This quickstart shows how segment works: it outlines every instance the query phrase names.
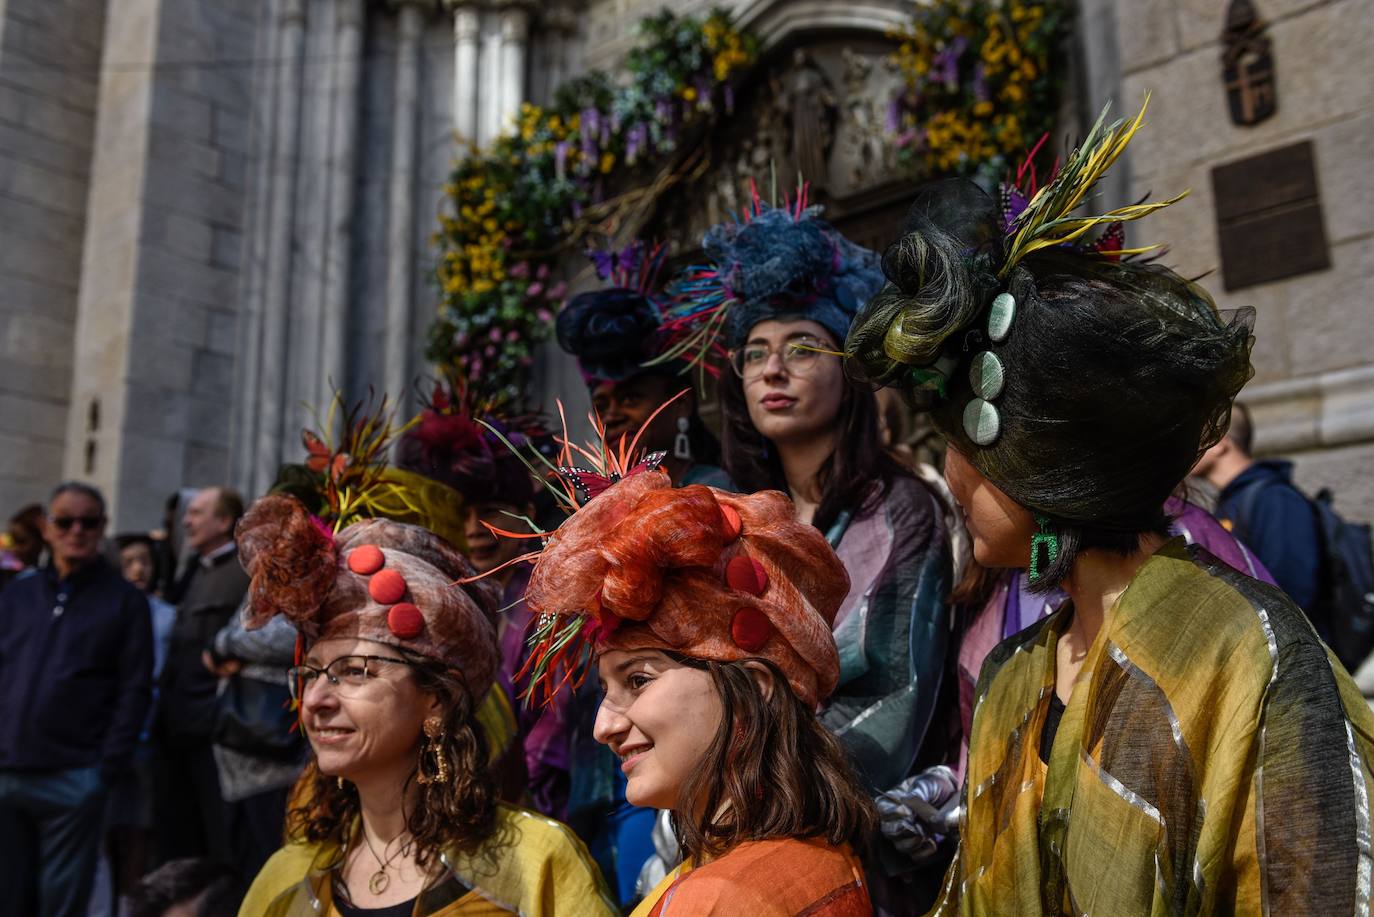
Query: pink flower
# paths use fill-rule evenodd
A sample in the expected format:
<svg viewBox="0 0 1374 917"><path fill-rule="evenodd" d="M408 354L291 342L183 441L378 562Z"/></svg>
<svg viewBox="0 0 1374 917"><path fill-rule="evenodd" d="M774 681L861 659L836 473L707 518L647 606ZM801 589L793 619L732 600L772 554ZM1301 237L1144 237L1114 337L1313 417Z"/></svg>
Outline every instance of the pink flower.
<svg viewBox="0 0 1374 917"><path fill-rule="evenodd" d="M506 341L512 343L520 340L520 334L518 330L512 329L506 333Z"/></svg>
<svg viewBox="0 0 1374 917"><path fill-rule="evenodd" d="M542 282L537 281L530 285L526 292L527 298L535 298L540 296L544 291L544 286Z"/></svg>
<svg viewBox="0 0 1374 917"><path fill-rule="evenodd" d="M547 263L541 263L536 272L536 278L541 281L545 280L548 276L549 272L549 267Z"/></svg>
<svg viewBox="0 0 1374 917"><path fill-rule="evenodd" d="M525 261L521 261L511 267L508 271L508 275L513 278L522 279L529 276L529 264Z"/></svg>
<svg viewBox="0 0 1374 917"><path fill-rule="evenodd" d="M502 333L500 329L494 326L489 333L490 340L494 342L500 342L502 338Z"/></svg>
<svg viewBox="0 0 1374 917"><path fill-rule="evenodd" d="M560 301L567 295L568 285L565 281L560 281L547 290L547 299L554 301Z"/></svg>
<svg viewBox="0 0 1374 917"><path fill-rule="evenodd" d="M554 319L554 314L547 309L541 307L536 313L537 320L543 323L551 323Z"/></svg>

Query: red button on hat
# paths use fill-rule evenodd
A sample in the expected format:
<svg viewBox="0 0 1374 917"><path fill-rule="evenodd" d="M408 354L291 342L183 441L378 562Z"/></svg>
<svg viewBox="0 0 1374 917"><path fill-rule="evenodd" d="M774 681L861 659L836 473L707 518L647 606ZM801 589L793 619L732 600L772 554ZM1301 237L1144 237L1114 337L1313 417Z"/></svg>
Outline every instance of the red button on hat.
<svg viewBox="0 0 1374 917"><path fill-rule="evenodd" d="M756 559L743 555L738 555L727 562L725 570L725 579L730 588L755 596L761 595L766 589L768 584L768 575L762 564Z"/></svg>
<svg viewBox="0 0 1374 917"><path fill-rule="evenodd" d="M728 540L732 541L740 536L742 529L742 524L741 519L737 511L730 505L723 503L718 503L719 507L724 518L725 528Z"/></svg>
<svg viewBox="0 0 1374 917"><path fill-rule="evenodd" d="M348 558L348 567L353 573L366 576L371 575L382 569L385 563L385 558L380 548L374 545L363 545L350 552Z"/></svg>
<svg viewBox="0 0 1374 917"><path fill-rule="evenodd" d="M406 602L395 604L388 612L387 619L388 628L396 636L403 639L411 639L418 636L422 632L424 625L423 615L415 604Z"/></svg>
<svg viewBox="0 0 1374 917"><path fill-rule="evenodd" d="M738 610L733 617L731 627L731 635L734 643L747 652L755 652L762 648L772 634L773 628L766 616L756 608L746 607Z"/></svg>
<svg viewBox="0 0 1374 917"><path fill-rule="evenodd" d="M402 575L394 570L385 569L378 572L370 578L368 586L369 593L373 600L380 604L387 605L398 602L405 594L407 585Z"/></svg>

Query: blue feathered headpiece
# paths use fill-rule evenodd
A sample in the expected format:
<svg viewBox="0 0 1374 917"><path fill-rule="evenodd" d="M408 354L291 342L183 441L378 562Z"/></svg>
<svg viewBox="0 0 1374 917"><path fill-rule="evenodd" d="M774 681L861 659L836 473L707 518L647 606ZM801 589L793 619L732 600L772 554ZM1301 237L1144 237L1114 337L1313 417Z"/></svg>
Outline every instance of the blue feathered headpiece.
<svg viewBox="0 0 1374 917"><path fill-rule="evenodd" d="M847 240L820 217L821 207L807 205L807 187L802 185L794 201L775 207L761 203L756 190L742 217L710 228L702 240L709 263L691 268L669 291L672 301L663 323L675 339L661 359L686 359L697 364L742 344L753 326L776 316L814 320L828 331L837 343L843 342L855 314L885 283L878 255Z"/></svg>
<svg viewBox="0 0 1374 917"><path fill-rule="evenodd" d="M610 284L605 288L582 293L570 299L557 316L556 331L561 348L577 358L584 380L590 386L606 381L618 382L645 371L643 366L659 356L666 337L662 330L664 303L656 290L664 258L662 244L649 248L640 243L633 243L620 251L593 251L589 253L600 279Z"/></svg>

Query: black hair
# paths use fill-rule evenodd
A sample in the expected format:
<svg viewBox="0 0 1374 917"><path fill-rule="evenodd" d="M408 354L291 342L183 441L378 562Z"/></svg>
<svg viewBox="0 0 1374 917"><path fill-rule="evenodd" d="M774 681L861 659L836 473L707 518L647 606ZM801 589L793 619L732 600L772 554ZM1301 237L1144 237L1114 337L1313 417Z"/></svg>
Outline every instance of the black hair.
<svg viewBox="0 0 1374 917"><path fill-rule="evenodd" d="M134 889L132 895L131 917L161 917L175 905L196 902L195 914L199 917L233 917L239 909L245 890L242 882L232 869L214 860L203 858L185 858L170 861L142 878Z"/></svg>
<svg viewBox="0 0 1374 917"><path fill-rule="evenodd" d="M106 515L107 509L106 500L99 489L87 483L75 480L67 480L58 484L51 492L48 503L49 507L60 496L67 493L75 493L88 497L97 503L102 516Z"/></svg>
<svg viewBox="0 0 1374 917"><path fill-rule="evenodd" d="M137 545L145 546L156 555L154 539L147 533L139 532L132 533L122 533L115 536L113 542L117 550L122 551L126 548Z"/></svg>
<svg viewBox="0 0 1374 917"><path fill-rule="evenodd" d="M991 197L969 182L936 183L922 190L912 208L907 235L888 249L883 265L890 285L861 311L847 340L851 371L869 380L898 384L915 403L927 408L936 427L982 474L1022 506L1046 520L1045 527L1059 537L1058 559L1042 569L1033 586L1045 589L1060 583L1082 551L1096 549L1131 554L1147 534L1167 534L1169 523L1162 506L1204 450L1220 438L1229 421L1232 399L1252 373L1249 359L1254 310L1240 310L1227 320L1202 288L1159 264L1113 260L1063 248L1047 248L1028 255L1000 277L1002 234L995 229L999 211ZM976 399L971 378L974 358L990 353L1001 371L996 393L988 396L999 426L981 445L974 442L963 416ZM986 321L994 297L1005 291L1016 304L1007 332L993 341ZM938 385L927 384L939 359L949 366Z"/></svg>
<svg viewBox="0 0 1374 917"><path fill-rule="evenodd" d="M1231 439L1242 452L1249 456L1253 455L1253 423L1248 407L1240 401L1235 401L1232 406L1227 437Z"/></svg>

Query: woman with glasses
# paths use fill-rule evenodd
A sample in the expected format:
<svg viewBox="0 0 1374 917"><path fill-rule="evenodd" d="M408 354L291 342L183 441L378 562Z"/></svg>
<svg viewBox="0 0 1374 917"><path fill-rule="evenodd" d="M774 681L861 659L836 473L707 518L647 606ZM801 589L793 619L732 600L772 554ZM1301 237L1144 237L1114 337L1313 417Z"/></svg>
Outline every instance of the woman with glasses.
<svg viewBox="0 0 1374 917"><path fill-rule="evenodd" d="M822 722L839 738L875 795L945 756L944 736L930 728L939 707L949 636L947 597L952 565L942 505L931 491L888 454L880 439L877 402L871 389L847 380L839 354L855 311L884 284L876 255L842 238L803 198L778 208L756 203L746 222L728 222L709 229L702 243L711 264L693 270L674 291L682 304L674 318L693 327L698 354L725 347L731 368L721 379L725 469L744 491L780 490L791 495L799 520L822 531L847 570L851 586L833 621L840 662L839 684L820 713ZM933 899L940 874L938 865L917 876L897 851L881 848L869 860L870 885L878 911L906 912L913 899Z"/></svg>
<svg viewBox="0 0 1374 917"><path fill-rule="evenodd" d="M273 495L258 502L240 524L237 540L252 581L246 623L252 628L282 614L302 633L303 653L288 679L313 756L296 788L286 825L287 843L262 869L242 906L243 915L325 915L612 914L594 864L569 830L555 821L499 803L473 701L487 695L500 661L494 622L498 602L495 587L485 582L453 585L472 574L472 567L443 540L419 527L383 520L359 522L332 536L293 498Z"/></svg>

